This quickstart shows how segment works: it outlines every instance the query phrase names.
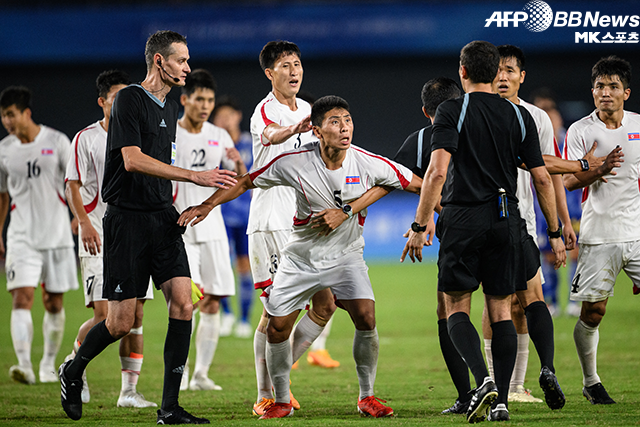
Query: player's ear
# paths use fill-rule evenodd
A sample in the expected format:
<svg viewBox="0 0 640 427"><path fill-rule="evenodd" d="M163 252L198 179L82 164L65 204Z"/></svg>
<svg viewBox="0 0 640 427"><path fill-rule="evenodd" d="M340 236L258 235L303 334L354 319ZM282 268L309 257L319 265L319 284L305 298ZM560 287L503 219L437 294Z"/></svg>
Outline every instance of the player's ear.
<svg viewBox="0 0 640 427"><path fill-rule="evenodd" d="M426 118L431 119L432 119L428 113L427 112L425 107L423 105L422 110L422 111Z"/></svg>
<svg viewBox="0 0 640 427"><path fill-rule="evenodd" d="M624 90L624 101L627 101L629 97L631 92L631 88L628 88Z"/></svg>
<svg viewBox="0 0 640 427"><path fill-rule="evenodd" d="M319 127L318 127L314 125L312 128L314 135L320 140L322 140L322 135L320 131Z"/></svg>
<svg viewBox="0 0 640 427"><path fill-rule="evenodd" d="M269 80L273 80L273 74L271 69L270 68L266 68L264 71L266 76Z"/></svg>
<svg viewBox="0 0 640 427"><path fill-rule="evenodd" d="M99 98L98 96L97 102L98 104L101 108L104 107L105 99L100 96Z"/></svg>
<svg viewBox="0 0 640 427"><path fill-rule="evenodd" d="M182 106L185 106L187 101L187 96L186 94L182 94L180 97L180 101Z"/></svg>
<svg viewBox="0 0 640 427"><path fill-rule="evenodd" d="M526 71L522 70L524 71L521 71L520 76L520 84L524 83L525 78L526 74Z"/></svg>

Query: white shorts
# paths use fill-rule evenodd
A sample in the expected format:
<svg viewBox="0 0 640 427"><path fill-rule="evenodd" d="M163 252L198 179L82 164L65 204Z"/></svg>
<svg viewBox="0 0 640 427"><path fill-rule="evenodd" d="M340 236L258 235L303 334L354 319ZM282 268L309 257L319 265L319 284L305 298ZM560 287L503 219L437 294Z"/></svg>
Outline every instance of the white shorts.
<svg viewBox="0 0 640 427"><path fill-rule="evenodd" d="M250 263L255 289L263 289L271 285L273 281L279 265L282 260L281 254L284 247L288 240L290 234L290 230L280 230L276 231L264 231L252 233L248 235Z"/></svg>
<svg viewBox="0 0 640 427"><path fill-rule="evenodd" d="M574 301L581 301L596 302L604 300L614 295L614 287L616 279L621 270L625 272L634 284L640 286L640 241L592 245L586 244L581 244L579 250L579 256L575 275L571 284L570 299Z"/></svg>
<svg viewBox="0 0 640 427"><path fill-rule="evenodd" d="M78 289L76 257L73 247L41 250L34 249L27 245L13 243L8 248L5 266L7 278L7 291L23 287L36 287L42 283L45 290L51 293L62 293L72 290Z"/></svg>
<svg viewBox="0 0 640 427"><path fill-rule="evenodd" d="M92 257L80 257L81 274L82 278L84 292L85 304L86 307L93 307L93 302L100 301L107 301L107 299L103 297L103 258L98 256ZM151 300L154 298L154 289L151 279L150 281L146 296L140 299Z"/></svg>
<svg viewBox="0 0 640 427"><path fill-rule="evenodd" d="M204 294L219 296L230 296L235 295L235 281L231 264L228 240L222 239L202 243L190 244L185 242L185 247L188 259L192 280L203 288Z"/></svg>
<svg viewBox="0 0 640 427"><path fill-rule="evenodd" d="M284 256L273 284L261 297L266 310L270 315L278 317L285 316L297 310L305 309L313 296L320 291L330 287L337 300L369 299L375 301L374 295L368 273L368 269L361 253L352 253L341 258L340 265L328 268L314 269L299 260L288 256Z"/></svg>

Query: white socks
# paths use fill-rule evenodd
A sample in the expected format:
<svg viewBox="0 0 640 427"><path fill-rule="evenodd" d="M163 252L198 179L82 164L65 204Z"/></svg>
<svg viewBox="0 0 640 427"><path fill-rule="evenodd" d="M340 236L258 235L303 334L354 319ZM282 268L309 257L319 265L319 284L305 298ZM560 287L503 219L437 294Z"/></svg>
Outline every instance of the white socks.
<svg viewBox="0 0 640 427"><path fill-rule="evenodd" d="M360 390L359 400L361 400L374 394L373 391L375 381L379 348L379 344L377 328L367 331L355 330L353 346L353 356L355 361Z"/></svg>
<svg viewBox="0 0 640 427"><path fill-rule="evenodd" d="M491 347L492 343L492 339L486 339L485 337L484 342L484 349L489 375L491 378L495 378L494 375L494 370L492 352Z"/></svg>
<svg viewBox="0 0 640 427"><path fill-rule="evenodd" d="M517 335L517 354L513 372L512 372L510 384L510 390L515 391L517 385L524 386L525 377L527 368L529 353L529 342L530 338L528 333Z"/></svg>
<svg viewBox="0 0 640 427"><path fill-rule="evenodd" d="M295 326L291 335L291 344L292 358L293 362L297 361L311 345L322 333L324 328L316 324L309 316L308 311Z"/></svg>
<svg viewBox="0 0 640 427"><path fill-rule="evenodd" d="M289 386L290 372L292 364L292 357L291 346L288 340L278 343L266 343L266 360L269 372L271 376L275 393L275 401L282 403L290 403Z"/></svg>
<svg viewBox="0 0 640 427"><path fill-rule="evenodd" d="M256 329L254 336L254 357L256 373L258 393L257 403L263 398L273 399L272 384L267 366L266 357L266 334L260 332ZM286 345L290 345L288 341ZM289 346L289 353L291 350Z"/></svg>
<svg viewBox="0 0 640 427"><path fill-rule="evenodd" d="M221 317L220 312L213 314L200 312L200 320L197 328L196 337L196 358L194 376L207 377L209 369L216 351L220 332Z"/></svg>
<svg viewBox="0 0 640 427"><path fill-rule="evenodd" d="M121 392L133 391L135 392L143 361L143 356L138 354L136 355L141 357L120 357L121 365L122 381Z"/></svg>
<svg viewBox="0 0 640 427"><path fill-rule="evenodd" d="M26 368L32 369L32 365L30 355L33 336L33 323L31 313L31 311L26 309L13 309L11 313L10 327L14 350L17 357L19 366Z"/></svg>
<svg viewBox="0 0 640 427"><path fill-rule="evenodd" d="M312 351L322 350L326 349L326 342L328 337L330 333L331 327L333 320L333 315L325 326L323 330L313 343L311 347Z"/></svg>
<svg viewBox="0 0 640 427"><path fill-rule="evenodd" d="M54 314L45 310L43 321L44 351L43 357L41 362L41 366L49 367L53 367L55 373L55 360L63 339L65 320L65 312L63 307L60 312Z"/></svg>
<svg viewBox="0 0 640 427"><path fill-rule="evenodd" d="M591 327L579 319L574 329L574 340L576 347L583 374L583 386L588 387L601 382L597 372L597 350L599 339L599 331L598 327Z"/></svg>

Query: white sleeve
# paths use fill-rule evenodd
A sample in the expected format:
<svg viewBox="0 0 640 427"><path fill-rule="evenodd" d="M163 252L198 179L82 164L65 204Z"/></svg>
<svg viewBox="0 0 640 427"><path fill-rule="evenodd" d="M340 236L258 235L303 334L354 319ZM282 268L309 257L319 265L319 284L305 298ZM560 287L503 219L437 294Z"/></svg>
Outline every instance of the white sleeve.
<svg viewBox="0 0 640 427"><path fill-rule="evenodd" d="M8 192L7 180L8 178L7 174L4 168L0 164L0 193L4 193Z"/></svg>
<svg viewBox="0 0 640 427"><path fill-rule="evenodd" d="M356 149L361 152L366 160L371 165L367 167L368 174L372 181L372 185L390 186L397 189L404 190L410 183L414 173L409 169L385 157L368 152L360 148Z"/></svg>
<svg viewBox="0 0 640 427"><path fill-rule="evenodd" d="M60 153L59 162L59 168L63 175L65 174L70 156L71 152L71 142L67 136L63 133L59 133L57 140L58 149Z"/></svg>
<svg viewBox="0 0 640 427"><path fill-rule="evenodd" d="M88 162L87 143L81 130L74 138L70 148L69 159L66 166L65 180L73 180L82 181L83 177L85 177L88 166Z"/></svg>
<svg viewBox="0 0 640 427"><path fill-rule="evenodd" d="M553 126L550 118L546 112L543 112L540 116L540 126L539 137L541 152L544 155L556 155L555 146L555 139L554 135Z"/></svg>
<svg viewBox="0 0 640 427"><path fill-rule="evenodd" d="M565 140L565 144L563 156L566 160L577 160L583 158L584 156L591 147L585 147L585 143L581 131L582 127L574 125L570 126L566 134Z"/></svg>
<svg viewBox="0 0 640 427"><path fill-rule="evenodd" d="M272 187L281 185L286 186L292 186L292 185L287 178L290 174L286 171L297 170L292 163L292 156L288 156L285 154L277 157L268 164L268 165L254 171L250 175L253 184L258 188L267 189Z"/></svg>
<svg viewBox="0 0 640 427"><path fill-rule="evenodd" d="M269 141L264 137L263 132L267 126L273 123L278 124L280 121L280 112L278 107L274 101L267 101L262 104L257 112L257 117L254 113L255 120L252 120L251 129L252 134L260 136L263 145L269 145Z"/></svg>

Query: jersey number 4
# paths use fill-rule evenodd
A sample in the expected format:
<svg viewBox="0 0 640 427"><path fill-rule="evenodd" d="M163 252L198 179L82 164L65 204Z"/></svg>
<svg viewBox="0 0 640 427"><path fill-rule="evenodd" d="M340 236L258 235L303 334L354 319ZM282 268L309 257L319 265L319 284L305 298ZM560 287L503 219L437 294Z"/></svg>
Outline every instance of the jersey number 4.
<svg viewBox="0 0 640 427"><path fill-rule="evenodd" d="M32 161L34 162L28 161L27 164L28 173L27 178L38 177L40 174L41 170L39 166L37 164L37 160Z"/></svg>

